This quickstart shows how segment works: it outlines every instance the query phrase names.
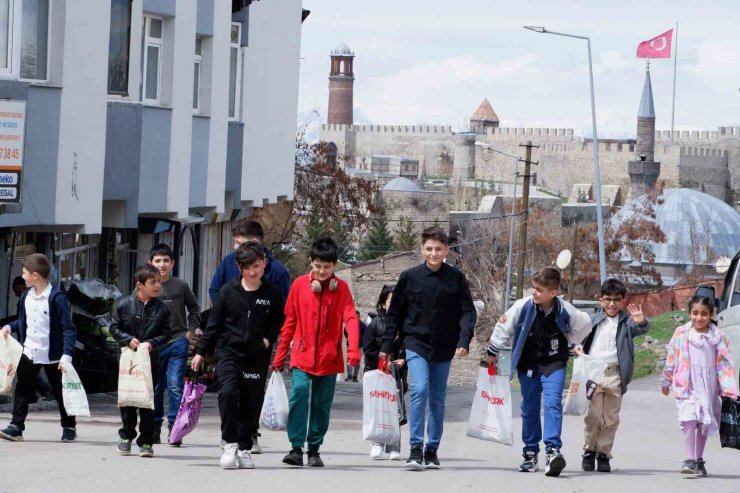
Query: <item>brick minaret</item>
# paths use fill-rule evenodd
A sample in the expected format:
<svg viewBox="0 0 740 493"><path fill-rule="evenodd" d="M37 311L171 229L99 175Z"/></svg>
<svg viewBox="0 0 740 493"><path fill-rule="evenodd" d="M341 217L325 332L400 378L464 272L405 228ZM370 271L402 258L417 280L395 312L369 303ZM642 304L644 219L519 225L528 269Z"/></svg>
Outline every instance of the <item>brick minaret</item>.
<svg viewBox="0 0 740 493"><path fill-rule="evenodd" d="M329 80L329 98L327 124L342 124L353 125L353 85L354 81L353 64L354 54L345 43L340 43L331 53L331 68Z"/></svg>
<svg viewBox="0 0 740 493"><path fill-rule="evenodd" d="M635 159L628 162L628 171L631 181L631 199L634 199L654 189L660 172L660 162L654 161L655 135L655 112L649 66L646 73L637 121L637 140L635 148Z"/></svg>

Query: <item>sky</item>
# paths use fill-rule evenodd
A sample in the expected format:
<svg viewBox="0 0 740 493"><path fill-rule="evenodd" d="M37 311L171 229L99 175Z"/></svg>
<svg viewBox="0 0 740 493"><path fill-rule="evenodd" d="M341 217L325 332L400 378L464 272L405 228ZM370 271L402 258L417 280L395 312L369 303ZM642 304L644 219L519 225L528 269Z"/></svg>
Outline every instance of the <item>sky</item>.
<svg viewBox="0 0 740 493"><path fill-rule="evenodd" d="M591 37L598 134L599 138L634 138L636 117L645 76L645 60L634 58L638 43L659 35L678 24L675 127L681 130L715 130L720 126L740 126L740 0L556 0L455 0L303 0L303 7L312 11L303 25L299 95L299 122L325 123L328 97L329 52L344 41L356 54L354 93L355 124L445 124L461 131L482 100L487 97L505 127L573 127L578 135L591 137L591 123L587 47L584 40L531 32L522 28L523 24L543 26L550 30ZM655 101L656 129L670 129L673 76L673 59L652 60L650 66Z"/></svg>

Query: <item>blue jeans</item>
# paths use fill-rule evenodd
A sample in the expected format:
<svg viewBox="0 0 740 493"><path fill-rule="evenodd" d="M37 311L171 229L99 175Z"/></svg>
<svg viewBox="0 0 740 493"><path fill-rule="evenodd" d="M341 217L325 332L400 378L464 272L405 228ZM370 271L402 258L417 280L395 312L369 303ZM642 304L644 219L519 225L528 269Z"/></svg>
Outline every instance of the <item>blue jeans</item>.
<svg viewBox="0 0 740 493"><path fill-rule="evenodd" d="M163 403L165 384L168 391L168 410L167 417L168 425L172 425L176 419L183 393L184 377L188 358L189 342L186 336L182 336L165 347L159 354L158 369L155 381L154 398L154 418L156 423L163 422L164 408Z"/></svg>
<svg viewBox="0 0 740 493"><path fill-rule="evenodd" d="M559 450L562 446L561 434L562 428L562 396L566 373L566 368L554 372L547 376L538 371L529 378L525 372L517 371L523 399L521 404L522 426L522 440L524 444L524 452L531 451L539 452L539 444L543 437L543 431L540 419L541 400L544 404L544 441L546 449L555 449Z"/></svg>
<svg viewBox="0 0 740 493"><path fill-rule="evenodd" d="M406 360L411 382L410 388L409 423L410 443L411 447L423 447L425 435L425 421L427 402L429 402L429 417L427 431L427 446L435 449L439 447L443 431L447 382L452 360L444 362L429 362L415 352L406 349Z"/></svg>

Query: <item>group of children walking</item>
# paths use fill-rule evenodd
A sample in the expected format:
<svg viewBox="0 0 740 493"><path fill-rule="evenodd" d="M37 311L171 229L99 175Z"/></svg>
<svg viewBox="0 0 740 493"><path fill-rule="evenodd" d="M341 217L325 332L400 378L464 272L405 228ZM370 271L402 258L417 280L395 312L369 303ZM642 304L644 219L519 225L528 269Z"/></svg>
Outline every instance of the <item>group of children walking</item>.
<svg viewBox="0 0 740 493"><path fill-rule="evenodd" d="M206 356L215 353L223 450L219 465L226 469L255 468L253 453L260 453L258 427L268 370L293 370L286 432L292 447L282 461L289 466L303 466L305 446L308 467L324 467L319 451L328 430L337 374L344 373L343 334L347 334L347 364L357 368L361 358L359 321L348 284L334 275L340 250L329 237L314 241L310 251L310 273L297 278L288 291L287 271L264 249L260 224L250 222L234 230L236 252L225 259L211 286L213 304L190 367L199 372ZM487 347L487 362L495 365L501 349L512 346L511 371L520 381L523 453L522 472L538 471L540 444L544 442L546 476L558 476L567 465L562 450L562 396L569 357L589 354L607 364L586 410L582 470L609 472L622 401L634 369L634 338L648 332L650 324L639 306L629 304L625 284L610 278L600 288L601 311L589 316L558 297L560 271L547 266L531 278L531 295L515 303L496 324ZM398 376L399 392L405 392L410 376L410 403L408 413L410 453L405 466L410 469L436 469L441 467L438 453L443 435L447 383L452 357L467 357L477 315L464 273L444 262L449 252L446 234L436 226L423 231L421 250L424 263L403 272L395 286L384 286L362 342L367 371L391 364ZM190 341L200 322L200 309L188 284L170 275L175 258L167 245L157 245L151 250L150 263L136 268L136 292L116 302L110 332L121 346L150 353L155 395L155 410L122 407L118 451L127 455L135 438L141 457L152 457L164 419L163 392L168 389L168 427L172 426L179 404ZM677 328L671 339L661 382L662 392L676 398L679 423L684 435L686 456L681 473L705 476L707 472L703 454L707 437L718 432L721 396L737 398L737 379L730 360L727 338L712 321L714 300L696 296L689 301L689 323ZM60 371L72 360L76 335L66 297L49 283L51 265L44 255L34 253L23 260L23 278L28 289L21 296L19 319L0 329L0 338L13 333L23 345L11 423L0 431L0 439L22 441L29 402L35 395L36 376L43 367L60 409L63 442L77 439L75 418L66 414L62 398ZM400 444L372 443L370 457L400 460ZM544 425L539 415L544 406Z"/></svg>

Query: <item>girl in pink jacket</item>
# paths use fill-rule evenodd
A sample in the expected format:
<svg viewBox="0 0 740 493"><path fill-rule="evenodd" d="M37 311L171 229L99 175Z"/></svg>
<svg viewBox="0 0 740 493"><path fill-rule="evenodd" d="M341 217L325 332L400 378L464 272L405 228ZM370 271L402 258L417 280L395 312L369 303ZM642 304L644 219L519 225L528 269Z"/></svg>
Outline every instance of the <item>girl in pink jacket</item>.
<svg viewBox="0 0 740 493"><path fill-rule="evenodd" d="M720 396L736 397L738 393L737 382L731 362L727 337L711 320L714 309L713 300L700 296L694 296L689 302L690 322L676 329L668 346L668 352L661 382L663 394L668 396L673 386L673 394L677 402L679 423L684 435L686 457L680 473L707 476L703 454L708 435L718 434L721 406Z"/></svg>

